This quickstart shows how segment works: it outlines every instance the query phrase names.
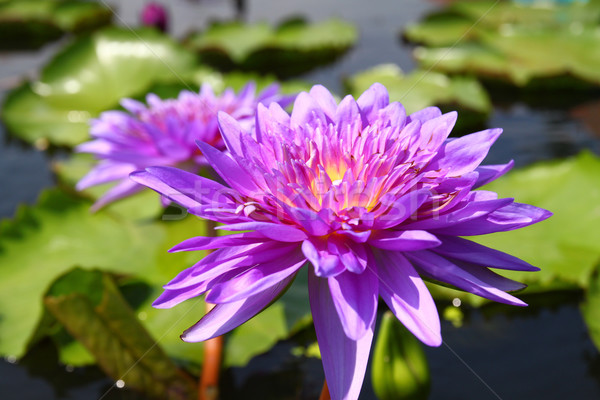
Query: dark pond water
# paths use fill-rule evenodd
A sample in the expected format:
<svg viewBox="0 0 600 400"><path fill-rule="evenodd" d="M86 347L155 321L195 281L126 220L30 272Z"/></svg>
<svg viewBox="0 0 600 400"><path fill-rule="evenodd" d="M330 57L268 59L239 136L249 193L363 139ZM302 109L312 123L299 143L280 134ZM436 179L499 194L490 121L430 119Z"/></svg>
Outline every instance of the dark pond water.
<svg viewBox="0 0 600 400"><path fill-rule="evenodd" d="M526 309L511 309L510 313L467 310L465 324L459 329L445 322L443 326L444 346L426 350L432 374L431 400L477 399L600 399L600 355L591 342L579 312L577 294L570 294L554 301L553 307L533 305ZM415 0L329 0L249 0L244 18L250 22L266 20L276 23L286 18L299 15L314 21L336 16L354 22L360 29L361 39L352 51L334 65L319 69L305 76L306 80L323 84L341 93L341 78L381 63L396 63L407 72L414 68L409 48L398 41L398 32L407 22L416 20L435 7L433 3ZM600 153L600 140L587 125L573 116L581 114L581 107L600 100L600 96L588 95L582 99L568 94L552 102L523 99L504 93L487 124L504 128L505 133L493 148L488 158L488 163L499 163L514 158L519 167L541 160L567 157L586 148ZM0 399L142 399L140 395L112 387L113 383L96 368L69 369L56 363L56 355L50 346L41 344L19 363L9 360L0 361ZM254 358L248 366L224 371L223 398L228 399L315 399L320 391L323 377L320 362L314 359L299 360L289 355L292 344L286 342L276 346L270 353ZM42 188L53 185L49 156L8 138L0 127L0 189L0 217L11 217L19 203L32 204ZM170 1L173 34L180 37L193 28L200 28L211 19L230 18L234 15L233 2L220 0L188 1ZM0 90L3 95L19 76L33 74L59 46L55 44L35 53L0 53ZM113 0L121 24L136 25L138 11L145 1ZM367 376L361 399L375 399Z"/></svg>

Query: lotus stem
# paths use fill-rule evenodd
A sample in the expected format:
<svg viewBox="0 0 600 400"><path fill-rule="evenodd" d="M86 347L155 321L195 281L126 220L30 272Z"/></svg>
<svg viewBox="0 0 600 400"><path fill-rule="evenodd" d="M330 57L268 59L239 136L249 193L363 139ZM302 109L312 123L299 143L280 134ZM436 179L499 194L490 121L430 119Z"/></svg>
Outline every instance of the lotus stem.
<svg viewBox="0 0 600 400"><path fill-rule="evenodd" d="M327 382L325 379L324 382L321 394L320 395L319 400L331 400L330 394L328 388Z"/></svg>
<svg viewBox="0 0 600 400"><path fill-rule="evenodd" d="M223 342L224 340L223 335L204 341L204 361L199 386L199 400L217 400L219 397L219 380L221 365ZM216 235L215 227L216 225L214 221L207 220L207 235ZM206 313L210 312L215 304L206 303Z"/></svg>
<svg viewBox="0 0 600 400"><path fill-rule="evenodd" d="M199 396L199 400L217 400L219 396L219 390L218 388L222 354L223 342L223 336L219 336L204 342L204 363L200 379ZM210 304L207 304L207 313L214 306Z"/></svg>

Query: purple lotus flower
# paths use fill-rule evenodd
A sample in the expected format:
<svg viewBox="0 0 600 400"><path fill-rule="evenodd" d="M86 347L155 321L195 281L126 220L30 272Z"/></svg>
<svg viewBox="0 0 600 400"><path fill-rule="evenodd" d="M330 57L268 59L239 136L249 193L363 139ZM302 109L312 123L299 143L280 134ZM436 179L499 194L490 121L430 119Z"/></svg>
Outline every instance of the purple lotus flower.
<svg viewBox="0 0 600 400"><path fill-rule="evenodd" d="M172 251L218 249L173 279L155 303L156 308L171 307L187 299L206 293L206 301L217 306L181 336L187 342L203 341L225 333L253 317L286 290L298 271L307 264L310 303L327 381L333 399L356 399L360 391L370 350L379 296L384 300L399 320L423 342L434 347L441 344L440 324L436 306L421 277L443 282L495 301L522 306L524 302L506 293L525 286L493 273L489 268L533 271L537 268L512 256L459 237L511 230L531 225L550 216L550 212L508 199L500 199L493 191L473 190L505 173L513 164L479 166L502 130L494 128L455 139L447 139L458 115L454 112L443 114L436 108L428 108L407 117L401 103L389 103L387 90L377 83L356 100L347 95L338 106L327 89L319 85L297 97L291 116L274 103L267 107L259 105L254 136L226 113L219 114L219 125L229 153L224 153L205 143L198 144L203 154L228 186L174 168L154 167L132 174L132 179L153 189L186 207L190 213L224 224L223 229L242 232L220 237L193 237L174 247Z"/></svg>
<svg viewBox="0 0 600 400"><path fill-rule="evenodd" d="M164 6L155 2L151 2L143 7L140 17L141 21L144 26L150 26L155 27L161 31L166 32L168 25L168 13Z"/></svg>
<svg viewBox="0 0 600 400"><path fill-rule="evenodd" d="M91 121L91 136L96 138L77 147L77 151L91 153L101 160L91 171L78 182L76 189L81 190L96 185L115 181L119 182L94 204L94 209L98 209L110 202L137 192L144 188L127 178L131 172L151 166L176 166L196 173L202 165L206 165L206 160L196 145L196 141L203 141L219 149L225 148L217 123L217 112L224 111L235 117L245 129L251 129L254 123L255 111L258 103L262 102L267 105L274 101L285 107L293 101L293 96L281 96L277 85L271 85L257 96L255 86L252 82L243 88L237 96L232 89L227 89L221 96L216 96L209 85L202 85L200 92L181 91L177 99L161 100L157 95L149 94L146 99L149 106L131 99L122 99L121 104L129 112L119 111L108 111L101 114L99 118Z"/></svg>

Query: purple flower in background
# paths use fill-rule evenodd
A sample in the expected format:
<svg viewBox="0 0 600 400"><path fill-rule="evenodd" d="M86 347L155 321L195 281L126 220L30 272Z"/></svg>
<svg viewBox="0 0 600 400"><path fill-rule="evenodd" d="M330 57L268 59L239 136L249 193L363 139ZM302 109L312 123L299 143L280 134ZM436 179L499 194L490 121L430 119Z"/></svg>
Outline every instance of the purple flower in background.
<svg viewBox="0 0 600 400"><path fill-rule="evenodd" d="M444 114L432 107L407 116L401 103L389 103L387 90L377 83L356 100L348 96L338 105L325 87L317 86L297 97L291 116L275 104L258 107L254 135L247 133L245 128L224 112L219 115L220 128L229 152L225 153L206 143L199 143L200 150L228 186L174 168L154 167L132 174L132 179L153 189L186 207L191 213L224 224L223 229L241 232L219 237L195 237L178 244L172 251L218 249L173 279L155 303L155 307L169 308L187 299L207 293L206 301L217 306L181 336L186 342L202 341L223 334L252 318L286 290L298 271L308 262L310 304L329 389L333 399L358 399L370 351L379 296L383 299L399 320L423 342L434 347L441 344L440 324L436 306L421 277L443 282L492 300L515 305L525 304L506 292L520 289L525 286L492 272L489 268L533 271L538 269L516 258L460 237L512 230L533 224L550 216L550 212L508 199L499 199L496 193L476 189L504 174L513 164L479 166L502 130L491 129L454 139L447 139L458 115L454 112Z"/></svg>
<svg viewBox="0 0 600 400"><path fill-rule="evenodd" d="M243 88L237 96L232 89L227 89L221 95L216 96L209 85L203 85L199 93L182 90L177 99L162 100L152 93L147 96L147 105L131 99L125 99L120 103L127 111L108 111L101 114L99 118L91 121L90 135L96 139L77 146L77 151L91 153L101 160L77 185L78 190L109 182L118 181L117 185L112 188L94 204L94 209L98 209L110 202L137 192L144 188L127 178L131 172L151 166L177 166L188 171L197 172L202 165L206 165L206 160L196 144L197 141L203 141L221 150L225 148L218 126L217 115L218 111L224 111L236 118L245 129L251 129L254 123L256 106L260 102L267 105L274 101L285 107L293 101L293 96L281 96L277 85L270 85L257 96L255 84L251 83Z"/></svg>
<svg viewBox="0 0 600 400"><path fill-rule="evenodd" d="M154 2L150 2L144 6L140 17L141 19L142 25L155 27L161 31L166 32L168 25L168 15L167 11L164 6L158 3Z"/></svg>

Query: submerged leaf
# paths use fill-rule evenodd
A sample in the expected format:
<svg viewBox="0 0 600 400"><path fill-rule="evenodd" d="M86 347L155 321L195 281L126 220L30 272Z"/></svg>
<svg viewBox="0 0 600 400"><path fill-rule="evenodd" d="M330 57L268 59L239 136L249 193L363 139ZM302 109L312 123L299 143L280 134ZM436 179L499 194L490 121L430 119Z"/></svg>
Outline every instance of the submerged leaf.
<svg viewBox="0 0 600 400"><path fill-rule="evenodd" d="M109 275L96 270L88 271L79 268L75 268L59 278L50 288L44 299L45 305L73 336L78 339L95 358L100 367L115 380L123 380L127 386L157 397L166 397L176 399L194 399L195 383L191 378L179 370L139 322L134 313L121 295Z"/></svg>

